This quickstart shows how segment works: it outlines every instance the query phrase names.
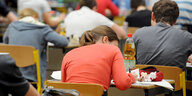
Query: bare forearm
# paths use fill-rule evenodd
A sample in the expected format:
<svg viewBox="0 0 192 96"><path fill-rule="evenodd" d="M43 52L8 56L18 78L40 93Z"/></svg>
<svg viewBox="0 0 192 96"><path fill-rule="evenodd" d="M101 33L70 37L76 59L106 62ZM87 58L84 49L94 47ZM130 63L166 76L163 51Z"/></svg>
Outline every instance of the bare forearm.
<svg viewBox="0 0 192 96"><path fill-rule="evenodd" d="M57 18L59 19L53 20L51 19L51 15L48 13L44 13L43 16L44 22L49 25L53 27L56 27L63 19L64 21L65 15L66 14L62 14Z"/></svg>
<svg viewBox="0 0 192 96"><path fill-rule="evenodd" d="M28 91L25 96L40 96L40 95L34 87L30 84L29 90Z"/></svg>
<svg viewBox="0 0 192 96"><path fill-rule="evenodd" d="M14 21L18 20L17 19L16 15L12 12L9 12L7 16L6 16L9 20L10 22Z"/></svg>
<svg viewBox="0 0 192 96"><path fill-rule="evenodd" d="M58 20L53 20L49 19L51 20L45 21L45 23L53 27L55 27L63 20L56 19Z"/></svg>

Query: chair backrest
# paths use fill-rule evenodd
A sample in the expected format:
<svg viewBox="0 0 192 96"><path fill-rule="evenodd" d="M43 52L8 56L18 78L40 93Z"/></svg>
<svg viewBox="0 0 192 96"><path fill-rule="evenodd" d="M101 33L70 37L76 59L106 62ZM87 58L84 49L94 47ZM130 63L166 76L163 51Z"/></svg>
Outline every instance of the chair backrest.
<svg viewBox="0 0 192 96"><path fill-rule="evenodd" d="M20 67L24 67L29 66L35 64L36 64L37 72L37 90L40 94L42 90L41 87L41 82L40 69L39 56L38 49L37 51L34 47L30 46L22 46L14 45L0 44L0 52L3 53L1 52L9 53L11 57L15 60L17 66Z"/></svg>
<svg viewBox="0 0 192 96"><path fill-rule="evenodd" d="M30 46L19 46L11 45L3 44L5 45L0 45L0 52L5 52L9 53L12 58L14 58L15 62L16 60L16 65L19 67L24 67L29 66L35 64L33 53L34 50L35 52L35 48L34 48Z"/></svg>
<svg viewBox="0 0 192 96"><path fill-rule="evenodd" d="M164 79L171 79L175 81L175 91L177 91L183 89L184 92L182 92L186 94L185 91L186 93L185 82L184 84L185 80L185 72L183 72L181 68L172 66L168 66L154 65L136 65L136 68L140 68L139 69L151 66L157 67L156 68L163 73L164 77Z"/></svg>
<svg viewBox="0 0 192 96"><path fill-rule="evenodd" d="M128 33L130 33L134 34L135 33L138 28L139 30L139 27L128 27Z"/></svg>
<svg viewBox="0 0 192 96"><path fill-rule="evenodd" d="M80 83L67 83L59 81L47 81L47 87L50 88L48 87L52 88L65 89L74 89L80 92L80 96L102 96L104 91L104 87L102 85L96 84Z"/></svg>

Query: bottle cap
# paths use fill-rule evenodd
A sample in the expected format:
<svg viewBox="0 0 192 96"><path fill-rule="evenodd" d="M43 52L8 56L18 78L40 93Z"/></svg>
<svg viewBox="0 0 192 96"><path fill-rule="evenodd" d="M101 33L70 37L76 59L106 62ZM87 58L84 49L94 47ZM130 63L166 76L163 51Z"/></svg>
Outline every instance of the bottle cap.
<svg viewBox="0 0 192 96"><path fill-rule="evenodd" d="M128 33L128 37L132 37L132 34L130 33Z"/></svg>
<svg viewBox="0 0 192 96"><path fill-rule="evenodd" d="M52 15L56 14L55 13L55 11L50 11L49 13Z"/></svg>

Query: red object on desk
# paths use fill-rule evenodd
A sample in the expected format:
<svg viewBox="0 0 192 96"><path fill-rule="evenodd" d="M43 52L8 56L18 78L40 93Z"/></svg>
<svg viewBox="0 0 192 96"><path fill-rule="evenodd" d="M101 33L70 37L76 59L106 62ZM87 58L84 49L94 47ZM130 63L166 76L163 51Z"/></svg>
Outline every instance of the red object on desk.
<svg viewBox="0 0 192 96"><path fill-rule="evenodd" d="M162 81L163 77L163 73L157 70L155 67L151 66L149 67L147 67L139 70L139 72L140 76L142 72L144 72L148 74L150 74L152 72L156 72L156 79L151 80L154 81Z"/></svg>

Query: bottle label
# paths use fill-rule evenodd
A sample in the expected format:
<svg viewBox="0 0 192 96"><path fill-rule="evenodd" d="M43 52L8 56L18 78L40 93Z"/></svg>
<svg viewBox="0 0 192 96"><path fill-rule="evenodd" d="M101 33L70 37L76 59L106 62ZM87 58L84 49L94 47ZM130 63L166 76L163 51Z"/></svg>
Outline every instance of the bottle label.
<svg viewBox="0 0 192 96"><path fill-rule="evenodd" d="M124 63L126 71L127 73L129 70L130 69L134 69L135 67L135 60L124 60Z"/></svg>

